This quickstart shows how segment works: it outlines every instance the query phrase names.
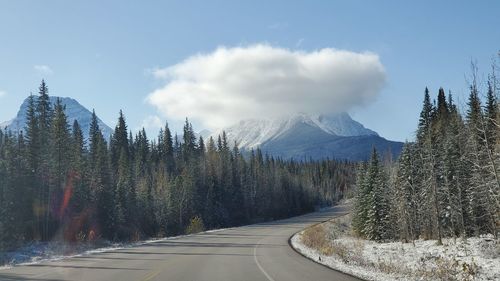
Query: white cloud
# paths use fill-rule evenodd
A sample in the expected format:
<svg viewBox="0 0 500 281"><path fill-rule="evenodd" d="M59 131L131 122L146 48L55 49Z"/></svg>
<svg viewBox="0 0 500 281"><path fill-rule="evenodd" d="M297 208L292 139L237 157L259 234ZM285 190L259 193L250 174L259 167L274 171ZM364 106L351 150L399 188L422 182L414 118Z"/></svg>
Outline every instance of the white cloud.
<svg viewBox="0 0 500 281"><path fill-rule="evenodd" d="M165 125L164 121L162 121L160 117L156 115L150 115L143 119L143 120L139 128L136 128L136 130L139 130L143 128L148 129L157 129L161 128Z"/></svg>
<svg viewBox="0 0 500 281"><path fill-rule="evenodd" d="M164 79L166 84L148 95L147 102L155 106L169 118L181 120L187 117L198 121L207 128L214 129L230 125L242 119L253 118L270 118L297 112L314 113L330 113L346 111L353 107L363 105L374 100L385 83L385 72L377 54L369 53L358 53L327 48L310 52L296 51L261 44L245 47L227 48L222 46L211 53L194 55L175 65L166 68L153 70L153 75L157 78Z"/></svg>
<svg viewBox="0 0 500 281"><path fill-rule="evenodd" d="M7 94L7 92L5 91L0 90L0 98L6 96Z"/></svg>
<svg viewBox="0 0 500 281"><path fill-rule="evenodd" d="M34 65L34 69L39 73L43 75L52 75L53 73L53 71L49 66L45 65Z"/></svg>

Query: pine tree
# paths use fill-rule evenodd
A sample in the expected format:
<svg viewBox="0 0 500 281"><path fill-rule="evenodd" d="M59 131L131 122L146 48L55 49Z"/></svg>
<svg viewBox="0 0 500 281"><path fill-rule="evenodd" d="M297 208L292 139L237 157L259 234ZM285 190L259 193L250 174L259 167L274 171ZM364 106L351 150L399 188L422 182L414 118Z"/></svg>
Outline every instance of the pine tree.
<svg viewBox="0 0 500 281"><path fill-rule="evenodd" d="M5 160L0 163L0 172L10 175L3 180L0 180L1 188L0 192L1 212L0 224L2 228L2 233L0 233L3 248L11 249L21 245L20 237L17 235L22 231L23 216L21 216L21 209L27 207L21 205L19 200L22 196L23 190L18 189L22 186L23 170L19 169L21 163L19 147L16 142L16 138L9 133L7 133L4 139L3 150L3 156Z"/></svg>
<svg viewBox="0 0 500 281"><path fill-rule="evenodd" d="M26 133L27 159L29 167L29 170L26 175L29 179L29 184L31 187L31 192L33 195L33 209L37 211L34 212L33 229L33 234L34 239L39 240L42 238L43 220L44 196L43 189L38 184L37 174L38 176L41 148L41 144L37 114L35 97L31 94L28 98L27 121L25 128Z"/></svg>
<svg viewBox="0 0 500 281"><path fill-rule="evenodd" d="M490 75L490 78L487 83L488 86L487 91L485 110L486 126L486 135L489 143L493 148L499 133L498 132L500 127L496 123L496 121L500 112L497 98L494 92L494 88L493 84L495 83L493 79Z"/></svg>
<svg viewBox="0 0 500 281"><path fill-rule="evenodd" d="M39 96L37 100L36 107L36 111L38 115L39 123L39 127L41 136L46 137L42 140L48 140L48 133L50 129L51 125L51 121L53 116L53 109L49 98L48 91L48 87L43 79L39 88Z"/></svg>
<svg viewBox="0 0 500 281"><path fill-rule="evenodd" d="M172 135L167 122L165 125L164 135L163 140L164 140L163 145L163 150L165 154L164 157L168 174L170 175L174 172L175 168L174 157L174 148L173 144Z"/></svg>
<svg viewBox="0 0 500 281"><path fill-rule="evenodd" d="M189 165L189 159L194 159L194 155L196 151L197 148L196 143L196 138L194 134L194 131L191 124L189 122L187 118L186 119L183 130L183 134L182 151L183 158L186 165Z"/></svg>
<svg viewBox="0 0 500 281"><path fill-rule="evenodd" d="M486 166L490 173L487 184L488 186L488 191L492 199L491 201L493 210L491 212L495 214L496 225L500 225L500 148L500 127L497 122L500 118L500 112L499 105L493 84L496 83L495 79L494 70L488 81L488 85L485 110L485 119L483 123L485 137L484 135L487 157L487 161Z"/></svg>
<svg viewBox="0 0 500 281"><path fill-rule="evenodd" d="M468 150L470 154L469 161L473 171L471 181L472 186L470 194L470 198L472 209L471 214L475 221L475 233L478 234L491 231L493 227L493 218L488 206L491 202L486 180L488 173L484 168L484 164L486 160L486 141L484 133L484 118L483 114L477 86L474 80L470 88L467 115L467 123L469 131Z"/></svg>
<svg viewBox="0 0 500 281"><path fill-rule="evenodd" d="M367 214L367 220L364 226L364 232L369 240L370 239L379 241L388 239L388 233L390 229L389 220L388 222L389 207L387 193L387 178L379 163L379 155L374 147L372 154L366 177L367 177L367 193L368 197L367 201L369 208Z"/></svg>
<svg viewBox="0 0 500 281"><path fill-rule="evenodd" d="M125 157L130 158L129 151L129 143L127 135L127 131L128 131L126 123L125 118L122 111L120 109L119 115L118 122L115 128L111 141L110 149L111 151L111 163L112 167L115 167L115 173L118 166L119 159L123 156L120 155L125 152Z"/></svg>
<svg viewBox="0 0 500 281"><path fill-rule="evenodd" d="M36 110L38 129L38 140L40 144L40 150L38 154L39 157L38 162L38 173L39 187L41 190L43 217L43 222L41 227L42 231L42 240L48 240L50 233L50 213L51 195L49 177L46 176L50 174L50 146L48 145L51 141L50 136L50 131L53 114L53 110L48 93L48 88L44 80L42 80L39 90L39 94L36 105Z"/></svg>
<svg viewBox="0 0 500 281"><path fill-rule="evenodd" d="M31 166L32 173L36 173L38 170L38 163L39 159L40 147L38 121L36 110L35 98L31 93L28 99L27 118L27 123L25 128L26 134L26 138L28 149L28 160Z"/></svg>
<svg viewBox="0 0 500 281"><path fill-rule="evenodd" d="M58 97L54 106L53 118L51 122L50 135L51 135L50 152L51 159L50 164L51 178L49 184L49 202L57 202L60 207L55 214L50 214L50 222L51 228L49 231L49 237L52 237L53 233L59 228L59 224L64 220L69 210L67 209L68 205L64 200L70 196L72 192L73 179L69 176L68 169L70 165L70 138L69 127L66 115L64 111L65 108Z"/></svg>
<svg viewBox="0 0 500 281"><path fill-rule="evenodd" d="M416 180L418 176L415 169L415 161L414 157L415 151L414 145L409 143L405 143L398 162L396 185L396 193L399 198L397 208L398 208L400 231L400 238L405 242L417 239L419 231L418 213L419 192Z"/></svg>
<svg viewBox="0 0 500 281"><path fill-rule="evenodd" d="M445 152L444 157L444 187L447 192L446 196L449 202L446 210L449 221L448 227L450 232L448 235L458 236L467 234L466 225L470 222L468 214L469 205L467 201L469 191L467 182L470 177L469 170L464 163L467 156L464 152L466 144L466 139L464 134L465 130L463 121L452 101L451 94L449 98L450 112L449 124L446 129L444 145Z"/></svg>
<svg viewBox="0 0 500 281"><path fill-rule="evenodd" d="M441 226L439 204L437 188L436 163L436 152L440 149L435 146L435 141L438 140L438 131L433 124L436 119L444 114L438 114L430 102L429 92L426 88L422 110L420 116L419 125L417 130L416 155L417 156L416 163L418 167L419 179L418 183L421 187L419 196L422 198L422 206L420 206L422 216L421 217L422 236L426 238L436 238L440 239L441 235ZM442 100L441 102L441 108L443 108Z"/></svg>
<svg viewBox="0 0 500 281"><path fill-rule="evenodd" d="M96 224L100 226L100 230L104 238L115 240L117 238L116 234L117 226L116 203L116 194L110 180L111 176L109 156L106 142L100 130L95 112L93 110L90 128L90 157L89 161L90 175L90 186L92 197L94 198L97 211L97 213L95 217L97 221Z"/></svg>
<svg viewBox="0 0 500 281"><path fill-rule="evenodd" d="M73 190L69 205L70 218L68 223L72 226L66 234L68 240L72 241L77 240L77 236L88 238L87 236L90 230L89 206L92 201L88 184L87 159L86 157L87 153L85 141L81 128L77 120L74 120L72 128L71 140L69 178L70 182L72 182Z"/></svg>
<svg viewBox="0 0 500 281"><path fill-rule="evenodd" d="M135 204L130 201L132 186L128 154L124 148L122 148L117 166L118 170L116 180L116 194L117 198L116 203L116 223L120 226L119 232L119 236L123 239L131 234L129 229L134 226L133 218L135 206L130 205L130 203Z"/></svg>
<svg viewBox="0 0 500 281"><path fill-rule="evenodd" d="M120 110L117 124L111 140L110 148L111 156L111 166L114 172L115 185L116 205L115 207L116 223L119 228L117 234L119 239L126 239L131 237L135 230L136 224L136 214L137 208L135 183L132 179L132 167L131 163L132 159L130 142L128 138L128 131L127 126L123 112Z"/></svg>
<svg viewBox="0 0 500 281"><path fill-rule="evenodd" d="M428 132L431 122L432 117L434 110L430 100L430 97L428 88L425 88L425 92L422 111L421 110L420 117L417 132L417 140L421 140L426 133Z"/></svg>
<svg viewBox="0 0 500 281"><path fill-rule="evenodd" d="M52 127L51 126L52 151L51 155L53 156L54 165L55 176L56 186L62 186L65 180L67 173L67 169L69 165L69 156L68 154L70 150L70 139L69 126L67 122L67 118L65 112L65 108L58 97L54 109L54 115L53 119L51 123Z"/></svg>
<svg viewBox="0 0 500 281"><path fill-rule="evenodd" d="M366 237L365 230L364 232L365 224L368 220L369 200L369 192L367 182L367 174L366 176L367 167L366 163L361 163L357 169L356 188L357 190L355 200L353 215L352 226L355 233L360 236Z"/></svg>

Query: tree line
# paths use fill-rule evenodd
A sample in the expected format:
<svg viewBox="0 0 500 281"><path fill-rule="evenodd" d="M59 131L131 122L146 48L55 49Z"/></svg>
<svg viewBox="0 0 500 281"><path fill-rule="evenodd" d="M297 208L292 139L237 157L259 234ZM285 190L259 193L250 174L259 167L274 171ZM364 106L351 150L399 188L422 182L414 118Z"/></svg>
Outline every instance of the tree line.
<svg viewBox="0 0 500 281"><path fill-rule="evenodd" d="M148 139L144 128L134 135L128 129L124 116L121 111L113 134L108 138L102 135L95 112L93 112L88 140L84 138L80 125L76 120L70 126L61 100L51 104L46 83L42 81L37 96L30 95L25 129L18 132L0 131L0 249L11 249L30 241L47 241L57 239L68 241L92 241L98 239L124 241L181 234L191 229L227 227L288 217L311 211L317 206L332 204L342 198L353 182L355 168L351 163L332 160L301 162L270 157L258 149L245 155L234 145L229 144L225 132L216 139L197 137L187 119L181 137L172 135L167 123L155 139Z"/></svg>
<svg viewBox="0 0 500 281"><path fill-rule="evenodd" d="M383 165L374 149L370 162L361 165L356 183L358 188L353 220L353 227L357 234L368 239L381 241L392 240L412 241L416 239L436 239L441 244L443 237L466 237L492 234L498 237L500 226L500 121L499 96L500 86L494 67L483 90L479 86L477 80L477 70L474 64L468 99L464 114L460 113L451 93L447 96L441 87L438 92L437 101L432 102L427 87L425 91L423 104L414 142L407 142L397 162Z"/></svg>

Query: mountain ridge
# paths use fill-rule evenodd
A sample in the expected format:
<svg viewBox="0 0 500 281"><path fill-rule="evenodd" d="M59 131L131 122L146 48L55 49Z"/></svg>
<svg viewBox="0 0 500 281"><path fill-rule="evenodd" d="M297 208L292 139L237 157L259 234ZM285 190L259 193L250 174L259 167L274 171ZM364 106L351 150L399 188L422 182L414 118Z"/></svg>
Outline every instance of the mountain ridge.
<svg viewBox="0 0 500 281"><path fill-rule="evenodd" d="M374 131L366 128L360 123L352 119L347 112L334 114L314 114L298 113L271 119L252 119L242 120L233 125L215 132L204 130L198 134L205 138L212 137L216 138L225 131L230 145L236 144L243 151L249 152L254 149L260 148L263 152L280 158L289 159L306 160L311 159L316 160L328 158L333 159L343 159L355 161L367 160L373 147L383 153L390 153L394 158L398 156L404 143L387 140ZM59 97L65 109L70 127L76 119L81 126L85 139L88 140L92 113L75 99L68 97L50 96L50 101L53 105ZM28 97L23 102L15 118L0 124L0 129L5 129L13 131L24 130L27 118ZM98 123L105 138L109 139L114 131L98 117Z"/></svg>
<svg viewBox="0 0 500 281"><path fill-rule="evenodd" d="M68 97L50 96L49 99L51 104L55 104L57 99L59 98L61 102L65 107L65 112L67 116L68 123L71 127L75 119L77 120L82 130L84 138L88 141L90 128L90 123L92 115L92 112L82 105L75 99ZM21 105L15 117L11 120L0 123L0 129L5 130L5 129L13 131L24 131L27 119L27 112L29 101L29 97L27 97ZM105 139L108 139L114 131L98 117L98 124ZM35 96L34 95L35 103L39 97Z"/></svg>
<svg viewBox="0 0 500 281"><path fill-rule="evenodd" d="M374 131L370 130L351 118L348 113L342 113L326 115L322 114L311 114L299 113L273 119L253 119L243 120L225 129L206 135L216 137L225 131L230 144L236 143L242 150L247 151L258 148L271 155L289 159L315 159L334 158L358 161L368 159L373 146L383 153L390 153L397 158L402 148L403 143L387 140Z"/></svg>

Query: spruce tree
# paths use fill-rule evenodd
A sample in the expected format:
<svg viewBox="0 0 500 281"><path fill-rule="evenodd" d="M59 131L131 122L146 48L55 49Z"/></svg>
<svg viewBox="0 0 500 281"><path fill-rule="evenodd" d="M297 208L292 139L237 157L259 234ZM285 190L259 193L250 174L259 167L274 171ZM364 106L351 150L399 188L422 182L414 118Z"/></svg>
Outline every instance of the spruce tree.
<svg viewBox="0 0 500 281"><path fill-rule="evenodd" d="M167 122L165 125L163 141L163 150L165 154L164 157L168 174L170 175L174 172L175 168L174 157L174 148L173 144L172 135Z"/></svg>
<svg viewBox="0 0 500 281"><path fill-rule="evenodd" d="M119 159L121 158L122 152L125 153L125 157L130 158L129 151L129 143L127 135L128 131L125 118L121 109L119 115L118 122L115 128L111 141L110 149L111 151L111 163L114 168L115 166L115 173L118 166Z"/></svg>
<svg viewBox="0 0 500 281"><path fill-rule="evenodd" d="M42 205L41 209L43 210L43 222L41 228L42 240L46 240L50 239L50 222L51 218L50 209L51 200L50 179L46 176L50 174L50 144L51 139L50 136L50 131L53 114L53 110L48 93L48 88L44 80L42 80L39 90L39 94L36 105L36 110L38 129L38 140L40 144L40 147L38 155L38 173L39 187L41 190Z"/></svg>
<svg viewBox="0 0 500 281"><path fill-rule="evenodd" d="M70 137L69 126L67 122L67 118L65 112L65 107L58 98L54 107L54 112L53 119L51 123L51 138L52 150L51 154L53 158L53 163L54 167L52 169L54 172L55 188L59 188L63 187L67 174L67 170L69 165Z"/></svg>
<svg viewBox="0 0 500 281"><path fill-rule="evenodd" d="M28 98L27 119L25 127L26 134L25 134L27 150L27 159L29 167L29 170L26 175L29 179L29 184L31 187L31 191L33 195L33 209L37 210L34 214L33 227L33 234L34 239L39 240L42 238L42 233L44 216L42 211L44 207L44 190L38 185L38 175L40 162L41 144L40 135L37 112L36 109L36 101L34 96L31 93Z"/></svg>
<svg viewBox="0 0 500 281"><path fill-rule="evenodd" d="M73 183L73 195L71 196L70 207L70 221L77 221L81 224L68 235L70 235L69 239L76 240L78 236L88 238L87 235L89 234L90 222L88 215L92 200L88 184L87 159L86 157L87 153L85 142L81 128L77 120L74 120L72 128L70 154L70 178Z"/></svg>
<svg viewBox="0 0 500 281"><path fill-rule="evenodd" d="M95 112L93 110L90 128L90 153L89 163L90 173L90 186L92 197L94 198L97 211L95 216L96 220L94 223L98 224L103 237L113 240L117 238L116 234L117 228L116 201L116 197L115 190L111 183L111 176L109 156L106 142L100 130Z"/></svg>
<svg viewBox="0 0 500 281"><path fill-rule="evenodd" d="M430 125L434 109L432 104L430 100L430 97L428 88L426 86L422 110L420 114L420 117L417 132L417 138L418 140L422 139L424 135L428 132Z"/></svg>
<svg viewBox="0 0 500 281"><path fill-rule="evenodd" d="M399 159L397 168L396 193L399 199L397 209L399 216L400 232L400 237L404 242L416 240L419 232L418 215L419 192L416 180L418 176L415 169L414 149L414 145L409 143L405 143Z"/></svg>
<svg viewBox="0 0 500 281"><path fill-rule="evenodd" d="M364 229L366 223L368 219L368 211L370 207L369 202L369 192L367 182L367 177L366 173L367 169L367 164L364 162L359 165L357 169L356 186L356 194L354 206L353 215L352 225L354 232L358 235L362 237L366 236Z"/></svg>
<svg viewBox="0 0 500 281"><path fill-rule="evenodd" d="M363 232L369 240L370 239L380 241L390 238L388 236L390 228L388 217L390 210L389 201L387 195L387 178L379 162L379 155L374 147L372 153L366 176L367 184L366 190L368 210L367 215L367 219L364 225Z"/></svg>

